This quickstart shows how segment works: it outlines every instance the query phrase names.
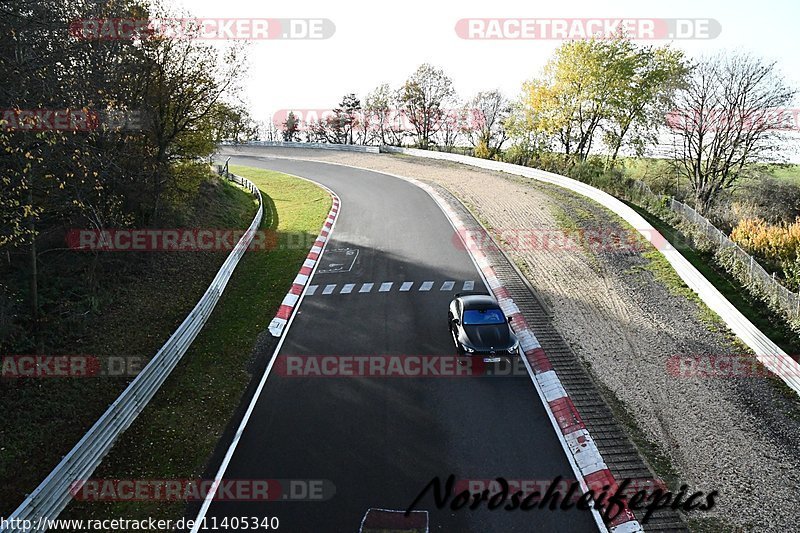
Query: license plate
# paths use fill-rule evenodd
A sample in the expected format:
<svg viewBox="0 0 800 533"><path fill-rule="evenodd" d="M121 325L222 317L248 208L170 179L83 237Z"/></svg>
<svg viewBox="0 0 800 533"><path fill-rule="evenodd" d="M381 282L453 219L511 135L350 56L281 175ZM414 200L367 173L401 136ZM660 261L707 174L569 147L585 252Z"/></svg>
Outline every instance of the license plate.
<svg viewBox="0 0 800 533"><path fill-rule="evenodd" d="M502 358L498 357L490 357L488 358L484 358L483 361L489 363L493 363L500 362Z"/></svg>

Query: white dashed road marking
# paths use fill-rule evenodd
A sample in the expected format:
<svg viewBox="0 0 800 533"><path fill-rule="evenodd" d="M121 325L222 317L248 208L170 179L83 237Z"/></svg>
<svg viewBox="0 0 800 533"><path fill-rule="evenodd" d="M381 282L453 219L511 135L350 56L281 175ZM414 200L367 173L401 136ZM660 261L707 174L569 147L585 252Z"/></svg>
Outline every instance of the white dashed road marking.
<svg viewBox="0 0 800 533"><path fill-rule="evenodd" d="M342 287L337 294L372 293L375 288L377 293L389 293L393 291L404 292L430 292L435 290L435 286L440 282L434 281L426 281L418 284L412 281L394 282L388 281L377 283L373 282L336 284L308 285L306 293L308 295L320 294L327 295L334 294L338 286ZM463 283L463 290L468 291L473 290L476 281L472 280L459 281L447 280L442 282L439 288L439 292L447 292L455 290L456 286L461 286Z"/></svg>

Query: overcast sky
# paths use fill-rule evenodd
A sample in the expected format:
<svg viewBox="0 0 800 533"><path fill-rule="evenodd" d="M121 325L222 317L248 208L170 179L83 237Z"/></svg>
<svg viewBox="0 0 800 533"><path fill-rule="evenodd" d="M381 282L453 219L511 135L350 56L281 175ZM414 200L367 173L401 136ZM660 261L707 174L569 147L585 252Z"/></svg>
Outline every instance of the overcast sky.
<svg viewBox="0 0 800 533"><path fill-rule="evenodd" d="M317 0L286 2L264 2L248 0L164 0L201 18L328 18L336 25L333 37L323 40L257 40L250 44L250 70L244 82L245 98L255 119L268 121L274 112L281 109L333 108L345 93L354 92L361 97L383 81L398 87L419 64L427 62L442 66L451 77L460 96L466 99L479 90L498 88L511 97L518 95L523 81L536 75L561 41L553 40L469 40L460 38L455 31L456 21L465 18L654 18L715 19L721 25L721 34L714 39L674 40L673 44L693 56L724 50L745 50L775 61L790 82L800 87L800 56L797 45L800 28L800 3L796 0L764 0L756 3L739 0L703 1L672 0L655 4L639 1L579 1L543 3L514 0L461 0L454 2L431 0L404 0L382 3L359 0L345 3ZM668 40L655 40L652 44L667 44Z"/></svg>
<svg viewBox="0 0 800 533"><path fill-rule="evenodd" d="M285 2L264 2L248 0L167 0L171 5L183 7L197 17L264 18L329 18L336 26L334 36L324 40L254 40L250 51L251 65L246 84L248 98L257 119L267 119L276 108L324 108L334 106L346 92L355 92L361 96L383 81L397 86L421 63L428 62L442 66L453 79L460 96L466 97L479 90L498 87L512 97L517 94L523 81L537 74L559 42L554 40L465 40L456 35L455 24L460 18L490 18L710 18L719 21L722 31L718 38L705 40L677 40L672 43L693 56L720 49L744 49L775 60L790 80L800 86L800 55L798 49L800 26L800 3L795 0L764 0L760 2L676 0L654 4L638 1L603 2L589 1L554 2L549 4L511 0L461 0L454 2L431 0L404 0L381 3L359 0L346 3L316 0Z"/></svg>

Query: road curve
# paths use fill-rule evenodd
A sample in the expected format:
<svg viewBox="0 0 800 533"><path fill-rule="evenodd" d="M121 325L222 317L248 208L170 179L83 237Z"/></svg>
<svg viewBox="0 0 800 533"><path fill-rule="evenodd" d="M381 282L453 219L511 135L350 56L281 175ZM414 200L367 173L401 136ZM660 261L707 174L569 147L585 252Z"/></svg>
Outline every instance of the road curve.
<svg viewBox="0 0 800 533"><path fill-rule="evenodd" d="M342 378L286 377L276 370L287 357L299 355L452 355L453 349L446 325L446 308L454 294L472 282L477 290L485 290L481 277L466 252L454 244L454 230L438 206L423 190L403 180L380 173L315 162L285 160L266 157L234 156L230 163L280 171L312 179L334 190L343 202L336 225L308 291L277 355L275 365L253 406L252 413L225 470L224 479L328 480L335 488L335 495L323 501L213 501L206 511L206 522L231 517L279 517L281 531L356 531L369 508L405 509L432 478L481 479L546 480L575 479L563 449L528 376L481 378ZM475 510L437 509L430 492L415 508L428 510L431 531L598 531L590 512L574 510L488 511L485 504Z"/></svg>

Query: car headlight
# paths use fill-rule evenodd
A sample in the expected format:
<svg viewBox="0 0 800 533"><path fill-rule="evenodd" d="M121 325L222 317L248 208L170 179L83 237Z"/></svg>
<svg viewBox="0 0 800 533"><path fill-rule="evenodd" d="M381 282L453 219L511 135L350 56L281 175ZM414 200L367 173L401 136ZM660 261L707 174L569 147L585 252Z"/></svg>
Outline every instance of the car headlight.
<svg viewBox="0 0 800 533"><path fill-rule="evenodd" d="M513 346L508 349L508 353L511 354L517 353L517 352L519 348L519 341L517 340L514 344Z"/></svg>
<svg viewBox="0 0 800 533"><path fill-rule="evenodd" d="M469 353L474 353L475 351L474 349L468 346L464 345L464 350Z"/></svg>

